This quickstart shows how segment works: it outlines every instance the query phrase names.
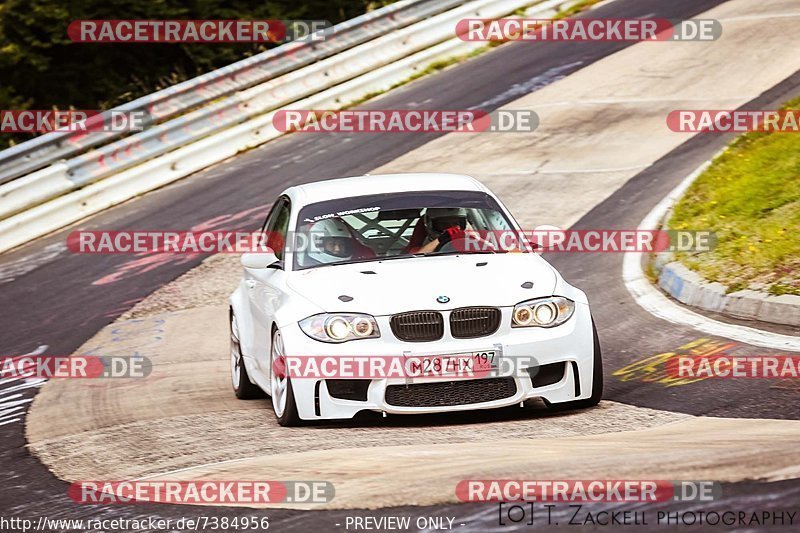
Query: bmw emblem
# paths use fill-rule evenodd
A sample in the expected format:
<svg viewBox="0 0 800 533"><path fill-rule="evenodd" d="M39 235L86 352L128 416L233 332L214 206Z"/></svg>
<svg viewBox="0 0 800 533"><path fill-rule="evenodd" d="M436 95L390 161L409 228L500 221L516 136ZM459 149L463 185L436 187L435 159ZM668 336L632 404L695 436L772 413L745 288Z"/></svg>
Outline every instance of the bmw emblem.
<svg viewBox="0 0 800 533"><path fill-rule="evenodd" d="M440 303L444 304L449 302L450 300L451 299L447 296L441 295L443 296L438 296L436 299L437 302Z"/></svg>

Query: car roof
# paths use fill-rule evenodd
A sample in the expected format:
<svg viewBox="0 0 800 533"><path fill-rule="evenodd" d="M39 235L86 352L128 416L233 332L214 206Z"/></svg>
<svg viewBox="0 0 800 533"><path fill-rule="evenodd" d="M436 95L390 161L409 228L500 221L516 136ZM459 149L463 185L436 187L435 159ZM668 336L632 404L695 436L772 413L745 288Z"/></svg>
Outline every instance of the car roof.
<svg viewBox="0 0 800 533"><path fill-rule="evenodd" d="M284 193L297 205L306 205L332 199L376 194L424 191L476 191L489 192L485 186L472 177L465 175L442 173L404 173L396 174L368 175L327 180L290 187Z"/></svg>

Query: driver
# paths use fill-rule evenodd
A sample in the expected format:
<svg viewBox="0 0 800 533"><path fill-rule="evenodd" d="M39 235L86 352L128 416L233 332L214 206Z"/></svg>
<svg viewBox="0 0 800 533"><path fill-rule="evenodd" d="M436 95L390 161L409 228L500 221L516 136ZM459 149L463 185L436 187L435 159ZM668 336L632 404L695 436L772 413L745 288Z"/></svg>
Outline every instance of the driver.
<svg viewBox="0 0 800 533"><path fill-rule="evenodd" d="M467 218L467 212L465 208L427 208L423 220L427 234L426 242L416 251L419 253L430 253L447 243L464 238L465 231L468 225Z"/></svg>
<svg viewBox="0 0 800 533"><path fill-rule="evenodd" d="M330 218L315 222L309 229L309 242L306 257L320 264L326 264L349 260L353 257L355 245L353 237L345 223L340 218Z"/></svg>

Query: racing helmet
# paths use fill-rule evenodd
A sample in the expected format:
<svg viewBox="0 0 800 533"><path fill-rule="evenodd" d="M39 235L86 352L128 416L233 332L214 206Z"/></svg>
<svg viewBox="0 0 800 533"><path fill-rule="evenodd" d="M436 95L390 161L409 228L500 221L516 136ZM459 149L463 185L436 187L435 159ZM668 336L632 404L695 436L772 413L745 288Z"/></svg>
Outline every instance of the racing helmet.
<svg viewBox="0 0 800 533"><path fill-rule="evenodd" d="M439 236L442 232L452 227L459 227L463 230L466 229L467 221L467 209L458 207L456 208L427 208L424 217L424 222L428 235L429 239L433 240Z"/></svg>
<svg viewBox="0 0 800 533"><path fill-rule="evenodd" d="M354 239L347 225L340 218L330 218L314 222L309 229L309 239L307 257L320 263L332 263L351 259L354 253Z"/></svg>

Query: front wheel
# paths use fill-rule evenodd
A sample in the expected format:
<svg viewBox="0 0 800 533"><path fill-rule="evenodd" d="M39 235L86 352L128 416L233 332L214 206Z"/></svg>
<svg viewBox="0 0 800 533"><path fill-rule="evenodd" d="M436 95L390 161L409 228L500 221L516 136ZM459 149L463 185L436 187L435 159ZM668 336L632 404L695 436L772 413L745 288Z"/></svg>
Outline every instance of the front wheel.
<svg viewBox="0 0 800 533"><path fill-rule="evenodd" d="M303 423L298 414L290 378L287 373L283 341L279 331L275 330L273 333L270 354L270 394L275 415L279 425L286 427L297 426Z"/></svg>
<svg viewBox="0 0 800 533"><path fill-rule="evenodd" d="M558 411L565 410L582 409L592 407L598 405L601 400L603 393L603 367L601 349L595 324L592 318L593 340L593 369L592 392L590 398L549 405L550 409Z"/></svg>

